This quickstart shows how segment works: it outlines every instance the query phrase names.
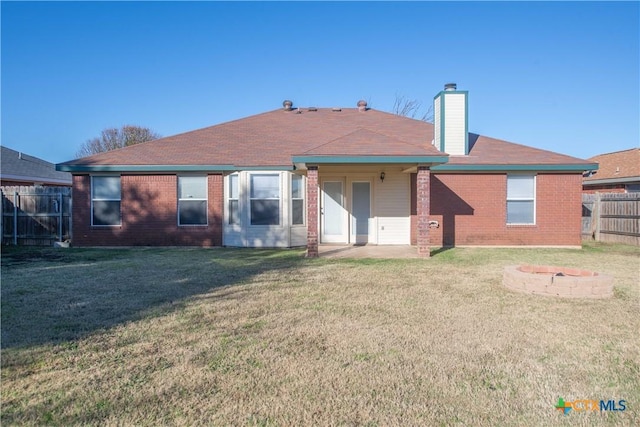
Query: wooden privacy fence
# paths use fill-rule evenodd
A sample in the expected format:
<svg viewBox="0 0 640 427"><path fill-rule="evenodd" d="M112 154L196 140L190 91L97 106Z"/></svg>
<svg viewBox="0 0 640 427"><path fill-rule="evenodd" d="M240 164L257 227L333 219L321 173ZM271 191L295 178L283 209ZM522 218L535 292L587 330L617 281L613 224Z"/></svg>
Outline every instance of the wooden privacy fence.
<svg viewBox="0 0 640 427"><path fill-rule="evenodd" d="M71 221L71 188L61 187L1 187L2 198L1 237L3 245L52 245L54 241L66 241L71 239L72 226Z"/></svg>
<svg viewBox="0 0 640 427"><path fill-rule="evenodd" d="M582 231L583 239L595 239L596 241L615 242L636 245L640 246L640 193L597 193L595 194L583 194L582 217Z"/></svg>

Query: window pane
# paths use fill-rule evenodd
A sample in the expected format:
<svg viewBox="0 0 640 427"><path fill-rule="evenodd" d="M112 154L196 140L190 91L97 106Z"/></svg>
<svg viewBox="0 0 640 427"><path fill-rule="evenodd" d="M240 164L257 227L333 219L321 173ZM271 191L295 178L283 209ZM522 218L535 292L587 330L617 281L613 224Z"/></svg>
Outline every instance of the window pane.
<svg viewBox="0 0 640 427"><path fill-rule="evenodd" d="M324 235L342 235L343 231L342 215L343 211L342 202L343 191L341 182L324 182L323 187L324 196L323 198L324 208Z"/></svg>
<svg viewBox="0 0 640 427"><path fill-rule="evenodd" d="M534 199L534 176L518 175L509 175L507 179L507 198L529 198Z"/></svg>
<svg viewBox="0 0 640 427"><path fill-rule="evenodd" d="M507 223L512 224L534 224L534 201L507 201Z"/></svg>
<svg viewBox="0 0 640 427"><path fill-rule="evenodd" d="M179 202L179 225L207 225L207 202L203 200L187 200Z"/></svg>
<svg viewBox="0 0 640 427"><path fill-rule="evenodd" d="M119 200L121 197L121 185L119 176L114 176L112 177L93 177L92 181L93 185L93 199L104 199Z"/></svg>
<svg viewBox="0 0 640 427"><path fill-rule="evenodd" d="M99 226L104 225L120 225L120 201L93 201L93 225Z"/></svg>
<svg viewBox="0 0 640 427"><path fill-rule="evenodd" d="M233 199L237 199L239 195L238 184L238 175L230 175L229 178L229 198Z"/></svg>
<svg viewBox="0 0 640 427"><path fill-rule="evenodd" d="M304 201L300 199L292 200L292 225L299 225L304 224Z"/></svg>
<svg viewBox="0 0 640 427"><path fill-rule="evenodd" d="M207 181L206 177L179 177L178 192L178 197L181 199L195 198L196 199L207 199Z"/></svg>
<svg viewBox="0 0 640 427"><path fill-rule="evenodd" d="M229 224L233 225L236 224L240 224L240 221L238 207L238 200L229 200Z"/></svg>
<svg viewBox="0 0 640 427"><path fill-rule="evenodd" d="M276 199L280 197L279 184L279 174L273 174L266 175L257 174L251 174L251 192L250 197L253 199L268 199L266 198Z"/></svg>
<svg viewBox="0 0 640 427"><path fill-rule="evenodd" d="M370 216L370 182L354 182L352 185L352 212L353 218L352 225L356 235L367 235L369 232L368 224Z"/></svg>
<svg viewBox="0 0 640 427"><path fill-rule="evenodd" d="M291 186L291 197L295 199L298 198L303 198L302 193L303 195L302 188L302 176L297 175L293 175L292 177Z"/></svg>
<svg viewBox="0 0 640 427"><path fill-rule="evenodd" d="M279 200L251 200L251 225L279 225Z"/></svg>

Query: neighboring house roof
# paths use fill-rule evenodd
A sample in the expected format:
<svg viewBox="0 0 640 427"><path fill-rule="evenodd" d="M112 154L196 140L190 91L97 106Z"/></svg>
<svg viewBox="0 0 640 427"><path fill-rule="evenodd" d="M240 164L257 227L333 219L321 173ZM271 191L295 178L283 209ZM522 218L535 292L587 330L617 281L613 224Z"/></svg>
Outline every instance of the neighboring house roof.
<svg viewBox="0 0 640 427"><path fill-rule="evenodd" d="M372 109L361 111L356 108L333 109L329 108L305 108L291 110L279 109L237 120L60 164L57 168L74 172L108 170L134 171L151 170L230 170L248 168L277 168L292 169L294 163L357 163L363 159L367 162L430 163L443 170L455 168L513 168L515 164L525 169L538 169L546 164L550 169L581 170L588 169L590 165L585 160L472 134L469 138L470 152L468 156L451 156L438 150L433 144L434 128L432 124Z"/></svg>
<svg viewBox="0 0 640 427"><path fill-rule="evenodd" d="M598 170L584 177L583 185L613 184L617 183L634 182L640 181L640 148L636 148L616 152L601 154L588 159L599 164Z"/></svg>
<svg viewBox="0 0 640 427"><path fill-rule="evenodd" d="M0 154L1 158L0 178L4 181L10 181L30 183L37 183L61 185L71 185L73 180L70 173L57 171L54 164L33 156L2 146Z"/></svg>

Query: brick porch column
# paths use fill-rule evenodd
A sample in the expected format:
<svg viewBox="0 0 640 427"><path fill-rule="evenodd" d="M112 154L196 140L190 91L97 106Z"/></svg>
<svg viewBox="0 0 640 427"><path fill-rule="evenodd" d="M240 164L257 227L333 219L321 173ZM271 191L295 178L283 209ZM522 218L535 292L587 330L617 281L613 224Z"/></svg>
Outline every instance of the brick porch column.
<svg viewBox="0 0 640 427"><path fill-rule="evenodd" d="M307 205L307 251L306 256L310 258L318 257L318 193L319 189L318 184L318 166L309 166L307 172L307 191L306 195Z"/></svg>
<svg viewBox="0 0 640 427"><path fill-rule="evenodd" d="M417 247L418 255L422 257L430 257L429 225L430 203L430 171L429 167L423 166L418 166L416 184L417 232Z"/></svg>

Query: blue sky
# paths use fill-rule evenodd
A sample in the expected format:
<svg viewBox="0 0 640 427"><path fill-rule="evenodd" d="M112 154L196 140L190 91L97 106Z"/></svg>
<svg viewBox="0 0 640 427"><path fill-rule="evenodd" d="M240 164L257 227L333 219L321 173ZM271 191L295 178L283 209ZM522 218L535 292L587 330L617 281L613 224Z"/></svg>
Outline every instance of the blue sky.
<svg viewBox="0 0 640 427"><path fill-rule="evenodd" d="M1 136L3 145L56 163L72 159L79 146L105 128L131 124L149 127L165 137L279 108L285 98L294 100L294 106L355 107L358 99L366 99L372 108L390 112L397 94L429 104L446 82L457 82L458 89L469 90L469 127L472 132L583 158L639 146L640 42L639 2L400 2L292 2L254 3L246 2L1 2Z"/></svg>

